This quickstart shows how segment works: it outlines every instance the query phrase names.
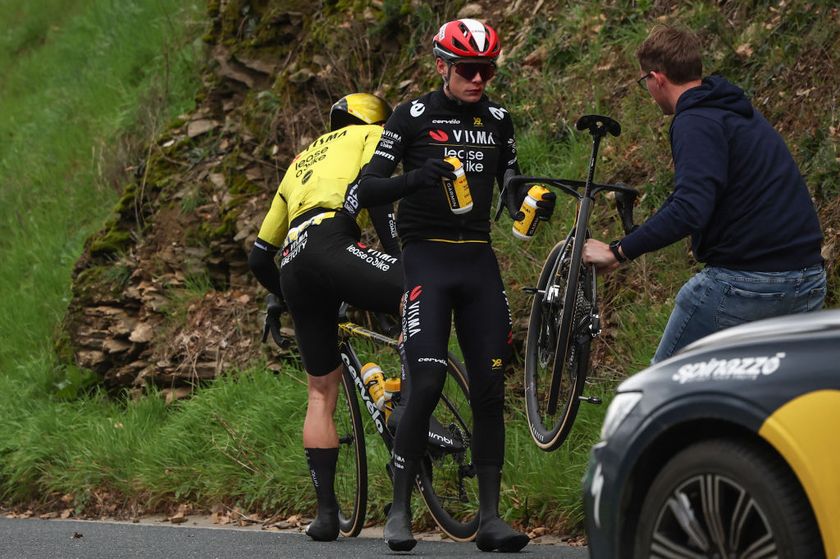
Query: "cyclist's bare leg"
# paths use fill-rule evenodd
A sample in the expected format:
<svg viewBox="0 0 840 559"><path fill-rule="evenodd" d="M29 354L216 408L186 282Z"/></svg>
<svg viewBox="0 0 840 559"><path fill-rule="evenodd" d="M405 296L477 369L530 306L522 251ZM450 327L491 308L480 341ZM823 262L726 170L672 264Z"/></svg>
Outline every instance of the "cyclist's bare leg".
<svg viewBox="0 0 840 559"><path fill-rule="evenodd" d="M316 518L306 529L306 534L317 541L331 541L337 539L339 531L338 506L334 490L334 482L338 451L338 439L333 418L342 370L341 366L324 376L308 376L308 403L303 432L303 441L318 502L318 513Z"/></svg>
<svg viewBox="0 0 840 559"><path fill-rule="evenodd" d="M338 437L333 418L343 366L339 365L336 369L325 375L317 376L308 375L308 397L307 410L303 430L303 443L305 448L336 448L338 444Z"/></svg>

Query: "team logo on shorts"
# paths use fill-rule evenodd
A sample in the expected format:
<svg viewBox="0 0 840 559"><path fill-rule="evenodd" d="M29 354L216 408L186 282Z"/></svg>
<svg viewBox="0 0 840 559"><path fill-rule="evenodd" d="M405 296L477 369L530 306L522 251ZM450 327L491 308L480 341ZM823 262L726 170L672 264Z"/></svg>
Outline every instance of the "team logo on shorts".
<svg viewBox="0 0 840 559"><path fill-rule="evenodd" d="M410 338L421 331L420 316L420 305L421 301L419 299L422 292L422 285L417 285L407 293L408 302L405 305L402 319L403 321L403 330L405 337Z"/></svg>
<svg viewBox="0 0 840 559"><path fill-rule="evenodd" d="M284 248L280 265L281 268L289 263L299 254L303 251L307 243L308 237L308 232L306 230Z"/></svg>
<svg viewBox="0 0 840 559"><path fill-rule="evenodd" d="M346 246L346 251L375 268L387 272L392 265L396 264L397 258L389 254L369 248L360 242Z"/></svg>

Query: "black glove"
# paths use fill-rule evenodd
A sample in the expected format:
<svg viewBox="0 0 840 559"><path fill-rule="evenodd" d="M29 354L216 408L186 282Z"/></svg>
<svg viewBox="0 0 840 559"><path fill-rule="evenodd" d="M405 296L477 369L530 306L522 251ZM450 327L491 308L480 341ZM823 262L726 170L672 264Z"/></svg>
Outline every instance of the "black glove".
<svg viewBox="0 0 840 559"><path fill-rule="evenodd" d="M280 316L288 310L286 304L281 298L271 292L266 299L266 313L262 341L264 344L266 342L269 332L274 342L280 347L286 349L290 344L290 340L282 335L280 331L281 324L280 320Z"/></svg>
<svg viewBox="0 0 840 559"><path fill-rule="evenodd" d="M426 160L422 167L413 170L406 174L406 185L409 192L413 192L422 188L431 188L440 187L442 178L455 179L454 169L453 165L441 159L430 159Z"/></svg>
<svg viewBox="0 0 840 559"><path fill-rule="evenodd" d="M526 184L518 188L515 193L512 188L507 190L507 199L506 203L509 214L514 221L518 221L523 219L525 215L521 210L522 203L525 199L531 186ZM548 192L543 194L541 199L536 202L537 209L536 212L537 219L545 221L549 220L554 210L556 203L556 194L552 192Z"/></svg>
<svg viewBox="0 0 840 559"><path fill-rule="evenodd" d="M503 191L505 195L504 203L512 220L517 221L524 219L524 213L520 211L522 201L527 193L527 186L523 186L517 189L510 187L508 183L511 177L516 174L512 171L507 171L505 177ZM498 220L501 210L497 211L496 219ZM521 192L525 194L520 195Z"/></svg>
<svg viewBox="0 0 840 559"><path fill-rule="evenodd" d="M552 192L547 192L542 195L541 199L536 202L537 210L536 212L537 218L543 221L548 221L551 217L555 208L556 202L556 194Z"/></svg>

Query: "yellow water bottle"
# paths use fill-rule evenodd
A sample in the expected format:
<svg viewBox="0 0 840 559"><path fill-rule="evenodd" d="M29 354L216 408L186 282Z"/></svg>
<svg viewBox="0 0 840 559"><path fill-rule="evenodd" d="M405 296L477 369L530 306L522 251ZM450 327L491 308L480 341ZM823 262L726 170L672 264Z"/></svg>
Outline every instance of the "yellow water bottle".
<svg viewBox="0 0 840 559"><path fill-rule="evenodd" d="M387 420L393 410L393 408L400 399L401 380L398 378L389 378L384 381L385 400L384 411Z"/></svg>
<svg viewBox="0 0 840 559"><path fill-rule="evenodd" d="M362 379L371 400L378 409L382 412L385 402L385 386L384 375L380 367L374 363L367 363L362 368Z"/></svg>
<svg viewBox="0 0 840 559"><path fill-rule="evenodd" d="M442 179L444 189L451 211L455 214L462 214L470 211L473 207L473 203L467 179L461 162L457 157L451 156L443 159L453 165L456 178L453 180L446 178Z"/></svg>
<svg viewBox="0 0 840 559"><path fill-rule="evenodd" d="M520 210L524 215L523 219L513 222L512 232L515 237L521 240L528 240L532 238L535 233L539 221L536 217L537 211L537 202L542 199L543 194L550 192L545 186L539 185L534 185L528 190L528 194L523 201Z"/></svg>

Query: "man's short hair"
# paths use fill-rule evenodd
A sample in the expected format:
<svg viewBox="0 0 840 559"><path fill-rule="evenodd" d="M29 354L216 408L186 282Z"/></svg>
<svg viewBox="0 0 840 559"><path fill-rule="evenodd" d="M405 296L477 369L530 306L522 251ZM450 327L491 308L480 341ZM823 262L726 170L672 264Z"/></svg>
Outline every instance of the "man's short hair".
<svg viewBox="0 0 840 559"><path fill-rule="evenodd" d="M664 73L674 84L682 84L702 78L702 67L700 41L692 31L684 28L665 25L657 25L650 32L648 36L636 51L636 55L642 72L656 71Z"/></svg>

